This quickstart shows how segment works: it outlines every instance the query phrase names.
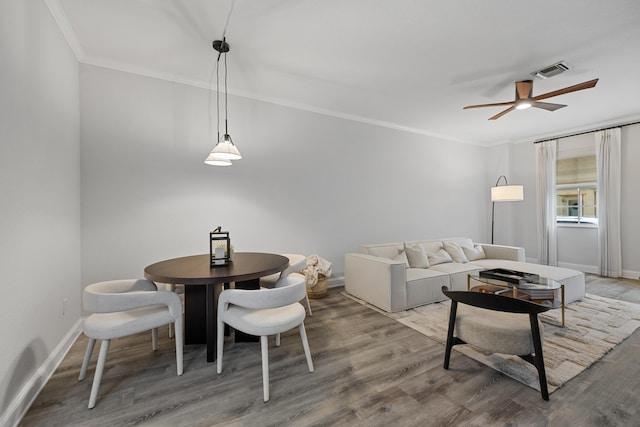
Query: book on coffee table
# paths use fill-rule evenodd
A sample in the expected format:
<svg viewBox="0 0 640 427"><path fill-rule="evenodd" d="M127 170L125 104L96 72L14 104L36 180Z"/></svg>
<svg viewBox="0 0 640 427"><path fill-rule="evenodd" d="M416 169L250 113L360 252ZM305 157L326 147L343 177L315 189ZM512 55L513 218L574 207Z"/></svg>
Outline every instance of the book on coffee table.
<svg viewBox="0 0 640 427"><path fill-rule="evenodd" d="M505 296L509 297L513 297L524 300L530 300L531 296L521 291L517 288L514 296L514 289L510 287L499 286L486 284L483 284L478 286L473 287L469 290L476 292L487 293L491 293Z"/></svg>
<svg viewBox="0 0 640 427"><path fill-rule="evenodd" d="M539 275L511 270L507 269L497 268L495 269L485 270L479 272L479 276L503 281L510 283L516 284L520 284L536 282L539 280Z"/></svg>

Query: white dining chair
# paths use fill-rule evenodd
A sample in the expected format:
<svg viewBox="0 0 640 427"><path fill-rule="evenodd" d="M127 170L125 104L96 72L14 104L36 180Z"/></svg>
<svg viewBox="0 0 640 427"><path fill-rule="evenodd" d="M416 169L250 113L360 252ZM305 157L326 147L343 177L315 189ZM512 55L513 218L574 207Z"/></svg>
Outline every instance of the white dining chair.
<svg viewBox="0 0 640 427"><path fill-rule="evenodd" d="M90 284L83 290L83 308L91 313L83 323L83 332L89 339L78 381L84 380L96 340L102 340L88 406L89 410L95 406L98 392L111 339L127 336L152 329L152 347L155 352L157 348L158 327L170 324L175 325L175 334L177 374L182 376L183 370L183 324L181 300L176 293L168 291L158 291L156 286L152 281L141 279L124 279Z"/></svg>
<svg viewBox="0 0 640 427"><path fill-rule="evenodd" d="M279 280L285 278L291 274L304 270L307 264L307 260L305 255L297 254L281 254L289 259L289 264L287 268L281 272L266 276L260 278L260 286L263 288L271 288L285 286L287 282ZM312 313L309 299L305 290L304 298L305 298L309 314L311 317Z"/></svg>
<svg viewBox="0 0 640 427"><path fill-rule="evenodd" d="M286 286L268 289L254 290L229 289L221 292L218 303L217 326L217 374L222 373L223 359L224 329L226 324L238 330L248 334L260 337L262 360L263 384L263 397L265 402L269 400L269 374L268 351L268 336L276 335L298 327L307 361L309 371L313 373L314 369L304 324L306 313L304 308L299 302L306 293L306 281L303 275L292 274L282 279L288 282ZM275 343L279 345L279 340Z"/></svg>

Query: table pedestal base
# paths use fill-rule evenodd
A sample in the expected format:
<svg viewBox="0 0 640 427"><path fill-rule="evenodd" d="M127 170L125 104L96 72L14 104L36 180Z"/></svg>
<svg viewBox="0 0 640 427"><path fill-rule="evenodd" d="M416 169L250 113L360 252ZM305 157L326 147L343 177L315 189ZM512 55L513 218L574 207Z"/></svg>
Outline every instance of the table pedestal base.
<svg viewBox="0 0 640 427"><path fill-rule="evenodd" d="M217 303L219 295L222 290L222 285L193 285L185 286L185 345L213 343L207 346L207 362L214 362L216 358L217 334ZM235 342L258 342L260 338L255 336L246 334L240 331L235 331ZM259 280L249 280L251 281L235 282L235 289L259 289ZM207 329L207 324L214 326ZM226 283L224 288L228 287Z"/></svg>

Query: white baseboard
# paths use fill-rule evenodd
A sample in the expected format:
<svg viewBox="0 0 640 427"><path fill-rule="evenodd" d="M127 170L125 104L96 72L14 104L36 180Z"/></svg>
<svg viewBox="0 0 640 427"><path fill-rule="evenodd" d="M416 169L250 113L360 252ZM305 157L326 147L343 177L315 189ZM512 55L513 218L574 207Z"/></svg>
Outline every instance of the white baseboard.
<svg viewBox="0 0 640 427"><path fill-rule="evenodd" d="M44 362L24 384L21 390L12 400L4 413L0 418L0 426L17 426L20 421L26 413L42 389L47 383L74 343L82 330L82 318L78 320L69 331Z"/></svg>
<svg viewBox="0 0 640 427"><path fill-rule="evenodd" d="M598 274L599 274L599 268L598 266L594 266L577 264L561 262L558 262L558 267L571 269L581 271L585 273Z"/></svg>
<svg viewBox="0 0 640 427"><path fill-rule="evenodd" d="M636 279L636 280L640 279L640 271L627 270L623 270L623 277L629 279Z"/></svg>
<svg viewBox="0 0 640 427"><path fill-rule="evenodd" d="M337 277L331 277L328 279L328 283L327 288L332 288L344 286L344 276L341 276Z"/></svg>

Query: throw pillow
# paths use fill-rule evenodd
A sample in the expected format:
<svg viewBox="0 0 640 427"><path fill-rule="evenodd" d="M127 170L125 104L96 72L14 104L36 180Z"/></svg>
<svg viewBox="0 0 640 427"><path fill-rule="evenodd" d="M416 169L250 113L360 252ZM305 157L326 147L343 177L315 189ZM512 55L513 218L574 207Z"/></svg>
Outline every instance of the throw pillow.
<svg viewBox="0 0 640 427"><path fill-rule="evenodd" d="M463 263L469 262L462 248L458 243L450 242L444 242L444 248L451 257L454 262Z"/></svg>
<svg viewBox="0 0 640 427"><path fill-rule="evenodd" d="M487 257L486 256L483 249L481 245L476 244L473 248L470 248L462 247L464 253L468 260L471 261L479 259L483 259Z"/></svg>
<svg viewBox="0 0 640 427"><path fill-rule="evenodd" d="M452 259L448 252L443 248L432 254L428 254L428 257L429 265L435 265L445 263L452 262Z"/></svg>
<svg viewBox="0 0 640 427"><path fill-rule="evenodd" d="M395 261L399 261L405 263L407 267L410 267L410 265L405 251L402 251L396 256L391 260Z"/></svg>
<svg viewBox="0 0 640 427"><path fill-rule="evenodd" d="M421 241L420 244L427 254L431 254L435 253L440 249L443 247L442 241L438 240L436 241Z"/></svg>
<svg viewBox="0 0 640 427"><path fill-rule="evenodd" d="M409 266L413 268L429 268L429 263L427 255L423 248L418 244L412 244L404 243L404 250L409 263Z"/></svg>

